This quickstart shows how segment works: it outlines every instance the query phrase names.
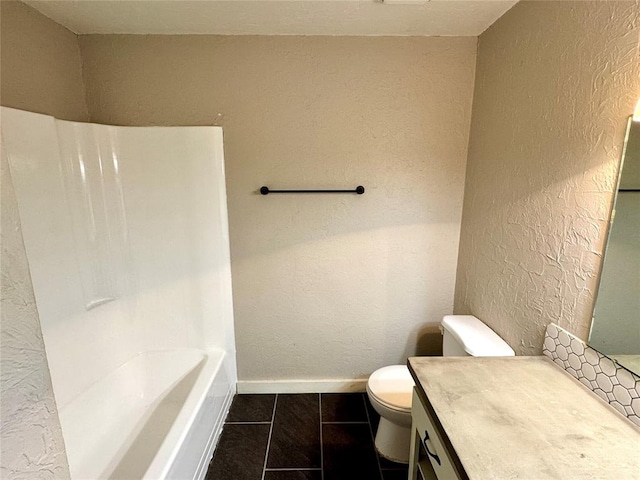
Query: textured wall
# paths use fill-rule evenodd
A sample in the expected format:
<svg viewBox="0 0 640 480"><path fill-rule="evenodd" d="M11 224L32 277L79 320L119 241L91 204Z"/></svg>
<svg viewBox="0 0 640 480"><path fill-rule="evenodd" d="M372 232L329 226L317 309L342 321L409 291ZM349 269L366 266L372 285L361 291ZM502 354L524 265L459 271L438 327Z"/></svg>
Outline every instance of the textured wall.
<svg viewBox="0 0 640 480"><path fill-rule="evenodd" d="M1 293L0 360L2 372L0 379L0 429L1 433L0 450L0 477L14 480L26 479L61 479L70 478L62 435L52 388L43 340L24 247L20 221L18 217L16 200L6 158L3 153L1 163L1 245Z"/></svg>
<svg viewBox="0 0 640 480"><path fill-rule="evenodd" d="M238 362L240 380L358 378L383 365L404 362L406 356L415 352L418 332L452 311L454 284L476 50L476 38L384 38L155 36L80 36L91 121L129 125L208 125L223 113ZM352 188L359 184L366 186L366 195L260 196L258 187Z"/></svg>
<svg viewBox="0 0 640 480"><path fill-rule="evenodd" d="M640 94L640 62L638 56L639 2L564 2L522 1L480 36L457 278L455 312L476 314L504 337L519 354L540 354L545 326L552 321L582 338L587 338L609 209L628 116Z"/></svg>
<svg viewBox="0 0 640 480"><path fill-rule="evenodd" d="M16 1L1 0L0 5L0 39L2 46L2 53L0 57L1 74L0 83L0 103L5 106L52 115L62 119L82 121L88 120L88 116L82 79L81 58L76 35L23 3Z"/></svg>

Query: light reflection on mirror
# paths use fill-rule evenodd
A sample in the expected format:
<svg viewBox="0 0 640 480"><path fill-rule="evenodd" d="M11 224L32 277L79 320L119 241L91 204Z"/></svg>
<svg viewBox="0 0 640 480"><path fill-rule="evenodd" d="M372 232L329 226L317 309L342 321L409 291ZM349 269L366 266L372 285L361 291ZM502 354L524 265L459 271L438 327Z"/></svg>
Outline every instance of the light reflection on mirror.
<svg viewBox="0 0 640 480"><path fill-rule="evenodd" d="M592 328L589 343L592 347L617 361L628 369L640 374L640 122L630 119L625 148L623 154L618 190L614 205L595 307Z"/></svg>

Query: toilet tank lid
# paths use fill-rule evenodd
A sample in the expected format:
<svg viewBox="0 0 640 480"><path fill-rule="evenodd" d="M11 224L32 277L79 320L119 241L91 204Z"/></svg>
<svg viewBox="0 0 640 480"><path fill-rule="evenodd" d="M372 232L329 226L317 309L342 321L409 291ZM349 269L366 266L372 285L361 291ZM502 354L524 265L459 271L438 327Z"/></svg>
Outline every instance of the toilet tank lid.
<svg viewBox="0 0 640 480"><path fill-rule="evenodd" d="M479 357L502 356L514 356L515 352L507 343L490 328L476 317L471 315L448 315L443 318L442 325L460 344L469 355Z"/></svg>

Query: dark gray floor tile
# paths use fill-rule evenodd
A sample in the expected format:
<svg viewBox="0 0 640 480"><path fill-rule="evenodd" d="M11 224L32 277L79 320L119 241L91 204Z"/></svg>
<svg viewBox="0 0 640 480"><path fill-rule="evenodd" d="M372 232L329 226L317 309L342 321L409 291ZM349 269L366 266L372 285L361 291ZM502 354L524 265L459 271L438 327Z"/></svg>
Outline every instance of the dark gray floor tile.
<svg viewBox="0 0 640 480"><path fill-rule="evenodd" d="M367 395L365 395L366 406L369 415L369 419L374 435L376 434L380 418L379 414L375 410L371 404L369 400Z"/></svg>
<svg viewBox="0 0 640 480"><path fill-rule="evenodd" d="M295 470L291 471L265 471L265 480L321 480L322 475L320 470Z"/></svg>
<svg viewBox="0 0 640 480"><path fill-rule="evenodd" d="M408 470L406 469L404 470L383 470L382 472L383 476L383 480L407 480L408 478Z"/></svg>
<svg viewBox="0 0 640 480"><path fill-rule="evenodd" d="M364 399L362 393L330 393L321 395L322 401L322 422L367 422L367 414Z"/></svg>
<svg viewBox="0 0 640 480"><path fill-rule="evenodd" d="M244 425L232 424L227 424L224 428L206 476L206 480L261 480L270 428L269 424L248 424Z"/></svg>
<svg viewBox="0 0 640 480"><path fill-rule="evenodd" d="M357 479L380 480L380 473L377 458L368 424L322 424L324 454L323 456L324 480L348 480Z"/></svg>
<svg viewBox="0 0 640 480"><path fill-rule="evenodd" d="M408 468L408 464L397 463L389 460L385 458L380 455L378 455L381 468L384 469L402 469L407 470Z"/></svg>
<svg viewBox="0 0 640 480"><path fill-rule="evenodd" d="M320 468L320 431L319 394L282 394L278 396L268 461L267 468Z"/></svg>
<svg viewBox="0 0 640 480"><path fill-rule="evenodd" d="M272 418L275 396L271 394L241 394L235 396L232 403L229 414L226 420L228 422L271 422Z"/></svg>

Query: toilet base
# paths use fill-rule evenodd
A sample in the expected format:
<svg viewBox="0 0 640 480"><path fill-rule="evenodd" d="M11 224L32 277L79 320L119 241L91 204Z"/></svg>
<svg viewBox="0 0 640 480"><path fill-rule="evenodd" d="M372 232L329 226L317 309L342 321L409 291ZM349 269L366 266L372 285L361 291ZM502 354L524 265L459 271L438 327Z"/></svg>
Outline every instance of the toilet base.
<svg viewBox="0 0 640 480"><path fill-rule="evenodd" d="M379 454L389 460L398 463L409 464L409 459L411 430L410 426L405 427L391 422L383 417L381 417L377 432L375 439L375 446Z"/></svg>

